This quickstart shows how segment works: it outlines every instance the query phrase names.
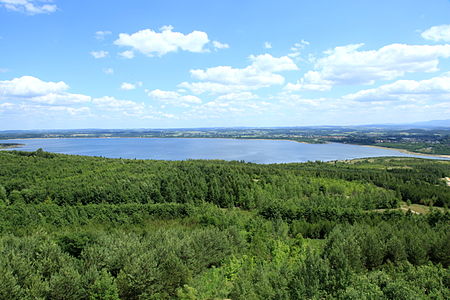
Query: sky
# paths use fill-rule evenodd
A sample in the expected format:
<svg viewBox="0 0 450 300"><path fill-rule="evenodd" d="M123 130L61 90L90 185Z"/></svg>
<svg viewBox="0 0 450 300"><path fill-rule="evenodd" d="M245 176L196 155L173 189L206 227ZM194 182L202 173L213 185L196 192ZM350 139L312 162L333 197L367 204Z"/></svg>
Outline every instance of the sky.
<svg viewBox="0 0 450 300"><path fill-rule="evenodd" d="M371 0L259 1L141 0L120 1L100 0L0 0L0 130L23 129L159 128L232 127L243 126L260 127L405 123L433 120L450 119L450 0Z"/></svg>

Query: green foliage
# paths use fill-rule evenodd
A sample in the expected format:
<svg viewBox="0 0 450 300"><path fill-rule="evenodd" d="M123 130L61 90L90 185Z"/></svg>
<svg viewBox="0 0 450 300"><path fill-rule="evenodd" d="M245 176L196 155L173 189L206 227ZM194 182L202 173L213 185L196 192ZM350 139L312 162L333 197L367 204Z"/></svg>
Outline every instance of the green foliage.
<svg viewBox="0 0 450 300"><path fill-rule="evenodd" d="M50 154L39 150L35 152L0 152L0 299L305 299L449 299L450 227L450 213L444 209L434 209L427 215L405 213L398 209L400 199L418 202L431 198L436 205L448 203L450 189L440 179L449 175L449 163L407 159L375 159L346 162L264 165L215 161L196 161L174 162L106 159Z"/></svg>
<svg viewBox="0 0 450 300"><path fill-rule="evenodd" d="M0 206L3 206L9 204L9 202L7 198L6 190L3 185L0 185Z"/></svg>

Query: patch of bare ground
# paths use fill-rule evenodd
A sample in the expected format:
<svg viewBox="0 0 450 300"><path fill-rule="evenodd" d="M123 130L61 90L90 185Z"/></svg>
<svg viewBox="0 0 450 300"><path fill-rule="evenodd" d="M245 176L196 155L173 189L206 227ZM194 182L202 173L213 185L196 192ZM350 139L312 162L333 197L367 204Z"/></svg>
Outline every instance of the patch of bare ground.
<svg viewBox="0 0 450 300"><path fill-rule="evenodd" d="M424 205L418 204L413 204L409 205L405 202L402 202L400 208L390 209L379 209L373 210L380 212L392 210L400 210L406 212L410 211L411 213L416 214L425 214L429 213L432 209L439 210L443 211L445 209L441 207L432 207Z"/></svg>

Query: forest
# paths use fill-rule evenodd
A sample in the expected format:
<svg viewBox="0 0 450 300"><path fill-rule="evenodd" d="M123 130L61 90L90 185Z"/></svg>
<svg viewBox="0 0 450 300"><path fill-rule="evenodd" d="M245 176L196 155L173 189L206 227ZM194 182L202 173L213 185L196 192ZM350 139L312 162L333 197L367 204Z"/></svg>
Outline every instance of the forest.
<svg viewBox="0 0 450 300"><path fill-rule="evenodd" d="M203 160L169 161L113 159L48 153L40 149L34 152L0 151L0 299L369 299L450 299L450 188L443 179L450 176L450 161L387 157L341 161L263 165L235 161Z"/></svg>

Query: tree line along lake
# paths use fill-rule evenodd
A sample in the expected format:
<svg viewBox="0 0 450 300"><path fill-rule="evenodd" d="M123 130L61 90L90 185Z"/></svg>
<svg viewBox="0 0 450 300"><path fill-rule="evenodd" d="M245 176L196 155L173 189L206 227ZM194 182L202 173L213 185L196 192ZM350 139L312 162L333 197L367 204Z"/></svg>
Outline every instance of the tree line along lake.
<svg viewBox="0 0 450 300"><path fill-rule="evenodd" d="M391 156L433 158L437 157L410 154L395 150L364 146L334 143L322 144L307 144L284 140L243 139L201 138L50 138L48 139L28 139L0 140L0 143L11 143L24 144L20 147L7 149L9 150L34 151L41 148L49 152L68 154L105 157L110 158L169 160L208 159L232 160L266 164L275 163L290 163L294 162L346 160L359 158Z"/></svg>

